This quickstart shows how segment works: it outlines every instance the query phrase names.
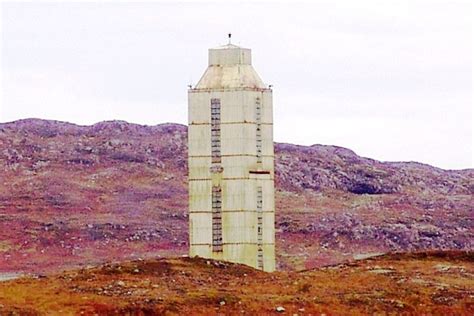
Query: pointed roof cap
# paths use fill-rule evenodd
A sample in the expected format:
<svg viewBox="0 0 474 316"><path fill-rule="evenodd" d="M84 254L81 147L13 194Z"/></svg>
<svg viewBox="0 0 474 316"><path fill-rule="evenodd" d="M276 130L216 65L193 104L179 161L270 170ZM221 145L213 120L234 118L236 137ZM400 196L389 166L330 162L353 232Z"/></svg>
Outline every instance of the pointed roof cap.
<svg viewBox="0 0 474 316"><path fill-rule="evenodd" d="M211 49L242 49L242 47L229 43L224 45L222 45Z"/></svg>

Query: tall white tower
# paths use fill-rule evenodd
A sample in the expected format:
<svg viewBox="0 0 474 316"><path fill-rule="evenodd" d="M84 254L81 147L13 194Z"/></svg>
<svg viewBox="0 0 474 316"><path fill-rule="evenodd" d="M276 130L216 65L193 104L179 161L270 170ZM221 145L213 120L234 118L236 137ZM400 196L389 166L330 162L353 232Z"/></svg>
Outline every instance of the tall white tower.
<svg viewBox="0 0 474 316"><path fill-rule="evenodd" d="M251 65L251 50L234 45L230 44L209 50L209 66L196 86L188 90L189 122L188 132L189 200L190 255L241 263L266 271L275 271L274 188L274 159L273 134L272 90L266 87Z"/></svg>

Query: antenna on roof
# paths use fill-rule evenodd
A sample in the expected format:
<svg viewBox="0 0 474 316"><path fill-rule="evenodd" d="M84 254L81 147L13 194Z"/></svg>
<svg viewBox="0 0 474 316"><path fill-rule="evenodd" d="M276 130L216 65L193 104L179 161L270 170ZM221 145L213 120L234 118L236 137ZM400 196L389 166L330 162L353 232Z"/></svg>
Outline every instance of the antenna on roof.
<svg viewBox="0 0 474 316"><path fill-rule="evenodd" d="M231 38L232 34L230 33L228 33L229 44L231 44Z"/></svg>

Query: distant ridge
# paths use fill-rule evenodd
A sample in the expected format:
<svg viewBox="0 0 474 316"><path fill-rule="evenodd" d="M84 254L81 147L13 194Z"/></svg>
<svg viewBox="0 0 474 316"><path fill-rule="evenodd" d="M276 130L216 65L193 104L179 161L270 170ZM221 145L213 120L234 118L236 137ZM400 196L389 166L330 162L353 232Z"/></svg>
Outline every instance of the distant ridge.
<svg viewBox="0 0 474 316"><path fill-rule="evenodd" d="M0 124L0 238L0 272L54 271L83 264L156 255L168 256L185 254L187 250L187 126L170 123L151 126L132 124L122 121L107 121L85 126L63 122L33 119ZM327 145L304 146L276 143L276 217L278 265L280 269L301 269L342 262L362 254L395 251L450 249L473 250L472 202L474 170L447 170L412 162L383 162L359 156L349 149Z"/></svg>

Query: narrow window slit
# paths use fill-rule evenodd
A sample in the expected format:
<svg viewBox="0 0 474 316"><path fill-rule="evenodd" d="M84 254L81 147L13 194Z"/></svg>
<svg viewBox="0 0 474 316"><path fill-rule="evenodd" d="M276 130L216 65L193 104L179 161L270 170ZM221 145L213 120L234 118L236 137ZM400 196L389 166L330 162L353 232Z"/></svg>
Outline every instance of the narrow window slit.
<svg viewBox="0 0 474 316"><path fill-rule="evenodd" d="M262 186L258 186L257 189L257 268L263 270L263 191Z"/></svg>
<svg viewBox="0 0 474 316"><path fill-rule="evenodd" d="M257 97L255 102L256 108L255 114L256 126L256 151L257 163L262 163L262 140L261 119L261 104L260 99L261 98Z"/></svg>

